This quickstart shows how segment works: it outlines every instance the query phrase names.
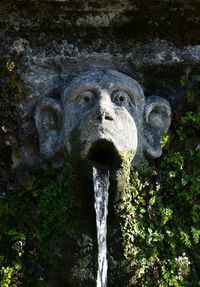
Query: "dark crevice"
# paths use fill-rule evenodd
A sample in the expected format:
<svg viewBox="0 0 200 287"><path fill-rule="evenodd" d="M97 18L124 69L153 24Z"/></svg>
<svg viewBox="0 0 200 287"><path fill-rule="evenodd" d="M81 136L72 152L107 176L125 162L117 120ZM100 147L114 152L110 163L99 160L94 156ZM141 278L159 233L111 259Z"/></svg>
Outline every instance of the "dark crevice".
<svg viewBox="0 0 200 287"><path fill-rule="evenodd" d="M102 139L95 142L90 149L88 156L88 157L91 161L95 167L100 168L106 169L121 165L121 159L118 152L115 147L114 144L106 140Z"/></svg>

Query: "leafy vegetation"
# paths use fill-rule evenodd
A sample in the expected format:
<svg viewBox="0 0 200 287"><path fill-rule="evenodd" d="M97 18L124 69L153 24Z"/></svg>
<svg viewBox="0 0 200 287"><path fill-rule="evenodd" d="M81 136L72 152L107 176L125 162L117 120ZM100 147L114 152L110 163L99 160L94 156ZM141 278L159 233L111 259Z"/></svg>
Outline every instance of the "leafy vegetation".
<svg viewBox="0 0 200 287"><path fill-rule="evenodd" d="M1 199L0 208L0 215L2 219L0 223L0 231L1 241L3 248L4 255L0 264L1 268L0 279L1 285L4 282L12 282L20 269L23 276L17 284L7 286L21 286L21 282L27 286L43 286L45 275L45 270L48 266L48 263L55 249L64 236L72 236L75 228L74 211L77 204L74 199L72 189L75 178L75 174L74 165L71 165L72 162L76 162L71 153L68 157L69 164L64 166L63 170L57 170L50 168L44 171L40 167L37 170L26 172L26 175L29 179L25 186L20 185L16 185L14 190L6 193L5 197Z"/></svg>
<svg viewBox="0 0 200 287"><path fill-rule="evenodd" d="M130 182L126 197L123 197L123 225L122 230L124 238L124 254L131 262L134 273L130 286L160 286L164 287L171 286L200 286L200 176L200 89L199 85L200 77L190 77L188 75L181 77L181 85L187 88L186 96L182 103L182 107L176 105L173 109L174 113L169 134L161 140L164 149L161 159L151 162L149 166L141 166L136 170L132 170L130 174Z"/></svg>
<svg viewBox="0 0 200 287"><path fill-rule="evenodd" d="M1 90L0 97L2 107L0 116L1 122L1 135L0 150L2 158L0 165L0 176L1 180L0 185L0 286L5 287L16 287L23 286L40 287L45 286L46 272L49 262L54 251L62 240L64 236L72 236L75 228L74 211L77 205L72 192L75 178L76 155L78 154L78 134L75 130L71 135L71 140L73 147L71 154L66 154L67 162L62 169L51 168L47 162L45 171L40 165L31 170L21 165L19 169L11 171L11 149L16 149L20 139L14 140L21 130L18 103L25 100L27 91L22 80L19 76L18 71L19 61L16 59L12 61L1 62L0 79Z"/></svg>
<svg viewBox="0 0 200 287"><path fill-rule="evenodd" d="M163 154L160 160L150 162L149 166L141 166L136 170L130 170L130 166L125 166L126 173L130 178L129 183L120 183L128 189L123 194L121 208L123 225L122 230L124 241L124 255L130 262L133 274L128 286L163 286L200 286L200 165L200 76L194 78L187 75L181 78L181 84L187 91L181 105L175 104L173 108L174 113L169 134L162 137ZM0 63L0 103L1 107L0 118L0 153L1 157L0 168L0 287L18 287L22 286L39 287L45 286L46 272L51 255L65 235L73 237L73 233L76 228L75 213L77 205L73 192L73 185L75 180L76 158L78 151L78 134L74 132L71 139L73 148L72 152L66 155L67 163L62 169L54 169L49 166L44 170L40 167L30 170L22 166L17 170L11 172L11 150L15 150L20 142L19 134L23 135L19 114L19 103L25 100L27 91L17 71L19 59L5 61Z"/></svg>

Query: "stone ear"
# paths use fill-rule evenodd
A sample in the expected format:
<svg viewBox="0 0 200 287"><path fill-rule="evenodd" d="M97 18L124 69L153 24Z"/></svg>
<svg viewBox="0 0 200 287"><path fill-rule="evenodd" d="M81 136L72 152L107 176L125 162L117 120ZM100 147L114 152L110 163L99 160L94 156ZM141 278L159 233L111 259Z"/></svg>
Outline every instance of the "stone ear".
<svg viewBox="0 0 200 287"><path fill-rule="evenodd" d="M42 98L38 103L35 109L34 115L35 119L36 126L39 134L39 139L40 149L41 155L42 153L46 159L51 158L59 151L61 147L60 130L61 119L62 109L61 105L59 101L53 98Z"/></svg>
<svg viewBox="0 0 200 287"><path fill-rule="evenodd" d="M168 130L171 122L171 110L169 102L165 99L161 97L156 96L152 96L147 98L144 113L145 111L144 118L145 116L144 127L144 150L151 156L155 158L161 156L162 152L161 142L160 144L162 132L166 134Z"/></svg>

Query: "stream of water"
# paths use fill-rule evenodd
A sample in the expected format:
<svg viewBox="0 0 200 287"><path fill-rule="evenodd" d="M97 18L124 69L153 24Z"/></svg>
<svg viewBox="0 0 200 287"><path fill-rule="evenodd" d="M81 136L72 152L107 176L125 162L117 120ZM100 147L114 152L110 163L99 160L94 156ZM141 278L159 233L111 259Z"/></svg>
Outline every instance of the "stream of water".
<svg viewBox="0 0 200 287"><path fill-rule="evenodd" d="M94 195L95 201L94 205L96 214L97 238L98 244L98 260L97 283L97 287L106 287L107 275L107 243L106 239L107 233L107 225L108 203L108 199L109 177L109 170L105 170L97 169L93 166L93 173L94 191Z"/></svg>

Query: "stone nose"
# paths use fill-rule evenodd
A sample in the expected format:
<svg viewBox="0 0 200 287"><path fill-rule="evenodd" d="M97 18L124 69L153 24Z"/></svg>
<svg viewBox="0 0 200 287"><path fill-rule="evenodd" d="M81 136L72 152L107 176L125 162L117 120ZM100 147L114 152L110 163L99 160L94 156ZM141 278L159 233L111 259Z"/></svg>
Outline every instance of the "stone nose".
<svg viewBox="0 0 200 287"><path fill-rule="evenodd" d="M96 119L97 120L101 121L104 120L113 120L113 117L110 112L109 112L105 110L99 110L101 111L97 112Z"/></svg>
<svg viewBox="0 0 200 287"><path fill-rule="evenodd" d="M105 120L113 120L113 113L114 113L112 105L112 101L111 101L109 93L105 91L101 91L100 97L97 105L96 118L96 120L100 121Z"/></svg>

